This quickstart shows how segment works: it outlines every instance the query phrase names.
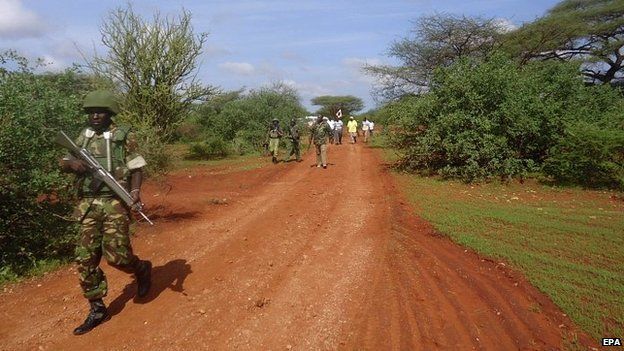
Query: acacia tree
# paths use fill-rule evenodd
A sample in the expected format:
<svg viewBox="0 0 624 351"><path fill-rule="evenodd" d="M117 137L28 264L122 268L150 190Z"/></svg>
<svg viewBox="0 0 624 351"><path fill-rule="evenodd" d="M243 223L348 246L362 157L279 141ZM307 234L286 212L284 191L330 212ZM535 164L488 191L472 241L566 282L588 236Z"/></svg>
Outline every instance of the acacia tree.
<svg viewBox="0 0 624 351"><path fill-rule="evenodd" d="M380 83L375 91L375 95L382 100L389 100L408 94L418 93L428 89L435 68L448 66L462 57L483 57L493 49L499 38L507 29L501 21L490 18L459 16L447 14L434 14L436 15L422 17L416 21L410 35L391 44L388 55L395 58L400 62L400 66L382 65L368 65L363 68L367 73L378 78Z"/></svg>
<svg viewBox="0 0 624 351"><path fill-rule="evenodd" d="M361 110L364 108L364 103L360 98L348 95L349 96L322 96L316 97L311 100L311 103L316 106L321 106L317 112L318 114L333 117L340 109L343 115L348 115Z"/></svg>
<svg viewBox="0 0 624 351"><path fill-rule="evenodd" d="M595 83L609 83L623 76L624 70L624 0L564 0L550 10L546 16L509 34L505 41L505 48L520 58L523 63L533 59L569 61L570 60L581 60L585 62L581 72L591 81Z"/></svg>
<svg viewBox="0 0 624 351"><path fill-rule="evenodd" d="M214 92L215 88L202 86L196 78L198 60L207 37L207 33L195 34L191 22L191 12L184 11L176 18L164 17L156 13L150 21L139 16L130 6L111 11L101 26L102 43L108 50L105 56L97 55L87 63L97 76L102 77L120 91L124 97L121 102L122 112L119 117L137 128L139 137L145 146L143 152L156 163L153 168L162 168L166 160L163 148L165 142L169 140L190 109L194 101L203 100Z"/></svg>

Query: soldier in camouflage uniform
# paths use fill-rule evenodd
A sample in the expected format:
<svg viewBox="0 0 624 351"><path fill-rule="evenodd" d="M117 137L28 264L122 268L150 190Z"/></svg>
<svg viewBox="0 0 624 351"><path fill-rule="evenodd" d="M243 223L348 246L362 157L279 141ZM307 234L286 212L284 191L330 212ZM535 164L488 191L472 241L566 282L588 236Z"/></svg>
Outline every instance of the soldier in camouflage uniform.
<svg viewBox="0 0 624 351"><path fill-rule="evenodd" d="M324 120L322 116L318 116L318 117L315 123L312 127L310 138L310 143L314 142L317 158L317 167L327 168L327 140L332 133L332 130L328 123Z"/></svg>
<svg viewBox="0 0 624 351"><path fill-rule="evenodd" d="M292 144L290 153L288 158L289 160L291 156L295 155L297 163L302 161L300 153L300 134L296 119L293 118L291 121L289 130L288 131L289 137L291 140L291 144Z"/></svg>
<svg viewBox="0 0 624 351"><path fill-rule="evenodd" d="M284 135L280 127L278 119L273 119L270 127L268 132L269 142L269 150L272 156L272 162L277 164L278 160L277 158L278 156L278 150L280 138Z"/></svg>
<svg viewBox="0 0 624 351"><path fill-rule="evenodd" d="M80 201L75 213L81 224L79 241L76 248L76 258L83 294L90 302L90 311L84 323L74 330L75 335L85 334L110 317L102 299L107 294L108 286L105 274L99 267L102 256L114 267L135 276L137 281L137 296L142 297L147 296L151 283L151 262L141 260L134 254L130 243L129 230L130 217L128 207L104 184L100 184L88 175L87 165L84 161L68 156L61 161L62 170L77 174ZM77 145L90 151L96 160L115 177L117 181L128 189L135 203L140 201L140 189L142 181L142 169L146 164L145 160L136 152L137 146L135 135L127 127L115 125L112 121L112 116L118 113L118 106L112 93L105 91L95 91L88 94L85 98L83 107L88 115L89 127L82 131L76 141Z"/></svg>

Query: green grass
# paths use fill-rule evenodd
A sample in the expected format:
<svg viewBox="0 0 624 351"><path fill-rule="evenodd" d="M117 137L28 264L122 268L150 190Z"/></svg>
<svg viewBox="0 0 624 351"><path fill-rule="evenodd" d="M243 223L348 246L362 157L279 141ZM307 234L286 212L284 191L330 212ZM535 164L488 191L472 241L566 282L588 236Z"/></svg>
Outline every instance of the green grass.
<svg viewBox="0 0 624 351"><path fill-rule="evenodd" d="M19 275L10 270L9 266L5 266L0 269L0 287L4 287L7 283L15 283L33 277L41 276L49 272L56 270L69 262L70 258L65 259L43 259L33 262L33 266L23 274Z"/></svg>
<svg viewBox="0 0 624 351"><path fill-rule="evenodd" d="M505 261L517 270L522 271L532 284L546 294L581 327L596 339L612 335L621 337L624 333L624 201L615 199L619 194L602 191L591 191L580 189L547 187L536 182L508 184L493 183L474 185L404 174L394 173L420 216L431 222L437 229L458 243L489 257ZM392 157L387 148L384 155Z"/></svg>
<svg viewBox="0 0 624 351"><path fill-rule="evenodd" d="M174 144L169 145L169 149L173 156L172 171L175 171L197 167L201 167L224 168L223 173L256 169L261 167L267 163L266 158L262 157L259 153L248 154L244 155L233 155L223 158L208 160L193 160L185 159L184 157L188 152L189 145L185 144Z"/></svg>

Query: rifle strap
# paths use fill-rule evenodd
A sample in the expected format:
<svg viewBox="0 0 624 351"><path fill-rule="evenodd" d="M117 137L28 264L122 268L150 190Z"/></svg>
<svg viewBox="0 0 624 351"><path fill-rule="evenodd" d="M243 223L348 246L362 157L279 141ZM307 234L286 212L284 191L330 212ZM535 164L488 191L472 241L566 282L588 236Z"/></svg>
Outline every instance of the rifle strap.
<svg viewBox="0 0 624 351"><path fill-rule="evenodd" d="M81 147L85 149L95 134L95 131L90 128L86 128L84 131L84 135L85 137L83 143Z"/></svg>

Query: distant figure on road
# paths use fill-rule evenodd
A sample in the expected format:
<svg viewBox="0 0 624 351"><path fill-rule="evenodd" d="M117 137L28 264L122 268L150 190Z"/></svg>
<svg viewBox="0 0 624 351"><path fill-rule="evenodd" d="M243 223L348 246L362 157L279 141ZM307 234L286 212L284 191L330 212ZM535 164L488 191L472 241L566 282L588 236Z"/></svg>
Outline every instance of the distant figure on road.
<svg viewBox="0 0 624 351"><path fill-rule="evenodd" d="M343 123L341 119L337 117L334 123L334 129L333 127L334 133L334 139L333 137L334 144L342 144Z"/></svg>
<svg viewBox="0 0 624 351"><path fill-rule="evenodd" d="M310 138L310 143L314 143L316 153L317 167L327 168L327 140L332 133L331 129L327 122L326 122L321 115L317 119L316 123L312 126Z"/></svg>
<svg viewBox="0 0 624 351"><path fill-rule="evenodd" d="M357 129L358 125L356 120L355 120L353 116L351 116L349 121L347 124L348 133L349 133L351 139L351 143L353 144L357 142Z"/></svg>
<svg viewBox="0 0 624 351"><path fill-rule="evenodd" d="M290 127L288 130L288 135L291 141L291 150L289 154L288 159L289 160L291 156L295 155L297 162L301 162L300 149L300 134L296 119L293 118L290 123Z"/></svg>
<svg viewBox="0 0 624 351"><path fill-rule="evenodd" d="M324 120L329 126L332 131L332 133L330 133L329 138L330 143L334 144L333 135L333 131L335 124L334 120L327 117L323 117Z"/></svg>
<svg viewBox="0 0 624 351"><path fill-rule="evenodd" d="M369 126L370 136L372 139L374 130L374 125L375 125L373 121L371 121L373 120L369 121Z"/></svg>
<svg viewBox="0 0 624 351"><path fill-rule="evenodd" d="M364 136L364 142L367 143L369 138L370 132L370 123L367 118L364 118L363 122L362 123L362 129Z"/></svg>
<svg viewBox="0 0 624 351"><path fill-rule="evenodd" d="M279 120L273 118L271 128L270 126L268 134L269 138L269 151L272 156L272 162L277 164L278 150L280 138L284 135L279 125Z"/></svg>

